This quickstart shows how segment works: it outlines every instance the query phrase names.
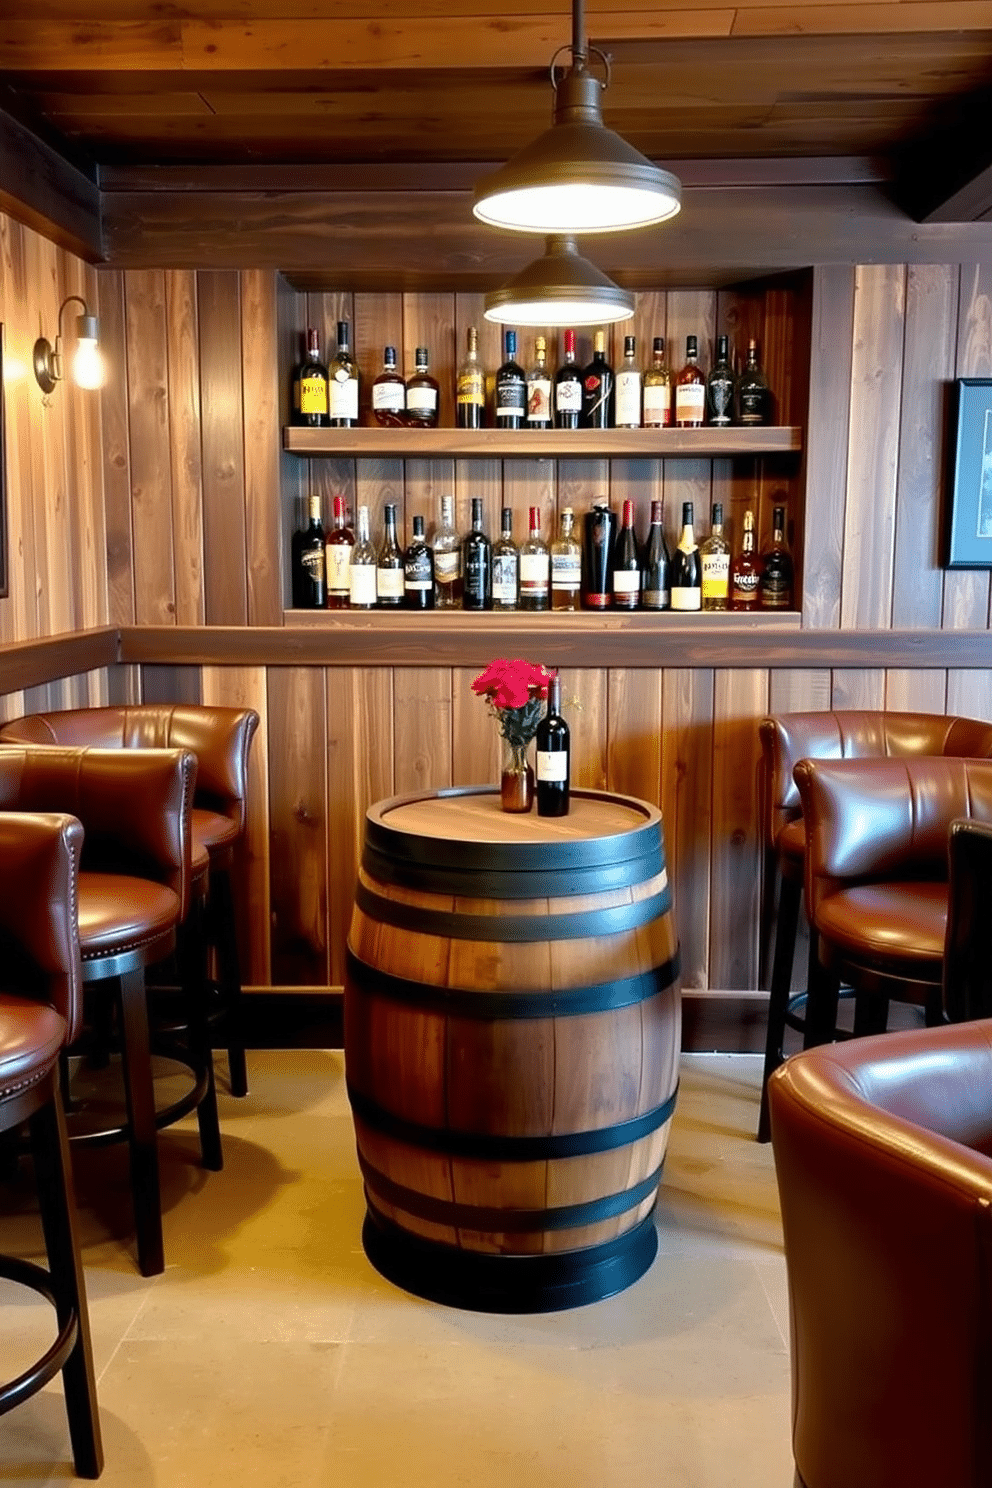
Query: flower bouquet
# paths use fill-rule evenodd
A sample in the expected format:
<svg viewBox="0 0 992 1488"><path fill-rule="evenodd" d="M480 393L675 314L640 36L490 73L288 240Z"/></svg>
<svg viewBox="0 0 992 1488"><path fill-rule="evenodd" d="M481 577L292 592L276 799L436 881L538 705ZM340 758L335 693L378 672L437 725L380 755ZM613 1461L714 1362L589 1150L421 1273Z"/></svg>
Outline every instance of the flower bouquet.
<svg viewBox="0 0 992 1488"><path fill-rule="evenodd" d="M531 808L534 788L533 770L527 759L527 749L537 730L542 714L542 702L547 698L549 674L545 668L523 660L497 658L470 684L476 694L485 697L491 715L495 718L505 746L501 785L501 805L507 811L526 811Z"/></svg>

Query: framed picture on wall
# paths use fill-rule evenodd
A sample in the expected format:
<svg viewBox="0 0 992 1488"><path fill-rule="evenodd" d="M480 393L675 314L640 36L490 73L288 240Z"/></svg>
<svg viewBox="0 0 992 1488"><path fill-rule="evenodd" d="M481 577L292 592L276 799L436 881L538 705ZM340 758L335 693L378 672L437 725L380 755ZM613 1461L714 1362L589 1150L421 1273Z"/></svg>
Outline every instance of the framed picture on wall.
<svg viewBox="0 0 992 1488"><path fill-rule="evenodd" d="M992 379L961 378L957 380L955 439L950 477L950 498L948 504L946 566L950 568L992 568Z"/></svg>
<svg viewBox="0 0 992 1488"><path fill-rule="evenodd" d="M8 596L8 588L6 470L5 427L4 370L3 363L4 337L4 327L0 322L0 598Z"/></svg>

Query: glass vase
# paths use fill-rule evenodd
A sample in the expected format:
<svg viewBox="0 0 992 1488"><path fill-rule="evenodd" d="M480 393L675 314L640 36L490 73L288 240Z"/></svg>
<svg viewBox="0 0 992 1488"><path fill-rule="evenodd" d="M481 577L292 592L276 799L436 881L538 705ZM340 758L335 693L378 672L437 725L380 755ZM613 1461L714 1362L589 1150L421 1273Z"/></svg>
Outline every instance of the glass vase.
<svg viewBox="0 0 992 1488"><path fill-rule="evenodd" d="M531 810L534 794L534 772L527 758L528 744L514 744L503 737L502 743L501 788L501 805L505 812L527 812Z"/></svg>

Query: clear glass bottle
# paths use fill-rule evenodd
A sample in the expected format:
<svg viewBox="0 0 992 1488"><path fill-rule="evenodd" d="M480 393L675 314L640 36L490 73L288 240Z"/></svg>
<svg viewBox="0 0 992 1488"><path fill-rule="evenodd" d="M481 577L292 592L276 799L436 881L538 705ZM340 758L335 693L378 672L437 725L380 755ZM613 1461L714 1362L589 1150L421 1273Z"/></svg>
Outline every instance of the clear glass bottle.
<svg viewBox="0 0 992 1488"><path fill-rule="evenodd" d="M702 607L703 611L724 611L729 608L730 553L729 546L723 535L723 503L714 503L712 507L710 534L700 545Z"/></svg>
<svg viewBox="0 0 992 1488"><path fill-rule="evenodd" d="M458 368L456 383L456 426L461 429L481 429L484 424L485 398L485 373L478 354L478 333L474 326L467 329L467 350L465 359Z"/></svg>
<svg viewBox="0 0 992 1488"><path fill-rule="evenodd" d="M574 534L574 515L572 507L564 507L560 514L558 535L550 547L551 589L551 609L557 611L577 611L580 606L581 579L582 575L581 545Z"/></svg>
<svg viewBox="0 0 992 1488"><path fill-rule="evenodd" d="M326 604L325 557L325 538L321 517L321 499L319 495L311 495L308 500L308 525L294 533L293 546L293 607L304 609L323 609Z"/></svg>
<svg viewBox="0 0 992 1488"><path fill-rule="evenodd" d="M785 518L785 506L778 505L773 508L773 532L771 542L761 555L761 573L759 583L759 606L764 609L786 610L792 607L794 578L793 561L786 541Z"/></svg>
<svg viewBox="0 0 992 1488"><path fill-rule="evenodd" d="M494 611L511 611L517 608L519 593L519 553L512 536L513 509L505 505L501 512L501 535L494 543L492 551L492 607Z"/></svg>
<svg viewBox="0 0 992 1488"><path fill-rule="evenodd" d="M698 345L696 336L689 335L686 341L686 362L677 375L674 391L675 406L674 420L676 427L700 427L704 424L705 404L705 377L698 363Z"/></svg>
<svg viewBox="0 0 992 1488"><path fill-rule="evenodd" d="M729 359L729 337L720 334L717 338L716 358L706 380L706 417L709 424L716 427L727 427L733 423L736 385L733 371Z"/></svg>
<svg viewBox="0 0 992 1488"><path fill-rule="evenodd" d="M749 340L745 364L738 380L737 397L738 420L741 425L748 426L769 425L772 421L772 395L766 376L758 360L757 341Z"/></svg>
<svg viewBox="0 0 992 1488"><path fill-rule="evenodd" d="M293 407L293 422L303 427L326 427L328 423L328 371L320 355L319 331L311 327L306 332L307 346L306 354L294 374Z"/></svg>
<svg viewBox="0 0 992 1488"><path fill-rule="evenodd" d="M363 504L358 510L357 540L352 551L350 569L350 608L367 610L377 607L377 553L370 536L369 508Z"/></svg>
<svg viewBox="0 0 992 1488"><path fill-rule="evenodd" d="M682 509L682 528L678 544L672 556L670 568L670 588L671 610L676 611L699 611L701 607L701 566L698 546L695 540L693 522L693 502L684 502Z"/></svg>
<svg viewBox="0 0 992 1488"><path fill-rule="evenodd" d="M415 371L406 382L406 423L414 427L437 427L439 415L439 384L429 371L429 356L427 347L417 347L415 353Z"/></svg>
<svg viewBox="0 0 992 1488"><path fill-rule="evenodd" d="M532 506L529 510L529 535L520 548L520 586L518 608L525 611L544 611L549 609L550 599L550 556L548 547L541 535L541 515L539 506Z"/></svg>
<svg viewBox="0 0 992 1488"><path fill-rule="evenodd" d="M643 608L651 610L666 610L670 608L670 557L663 530L663 504L661 500L652 500L649 532L644 553L642 577L641 603Z"/></svg>
<svg viewBox="0 0 992 1488"><path fill-rule="evenodd" d="M461 540L454 524L454 496L441 496L441 520L433 535L431 545L434 559L436 608L461 608L463 589L462 552Z"/></svg>
<svg viewBox="0 0 992 1488"><path fill-rule="evenodd" d="M539 723L536 734L535 771L535 792L538 816L559 817L568 814L570 793L570 729L561 715L561 676L556 670L550 678L546 713Z"/></svg>
<svg viewBox="0 0 992 1488"><path fill-rule="evenodd" d="M546 339L543 335L535 338L535 359L527 374L527 404L526 427L532 429L550 429L552 425L552 382L547 368Z"/></svg>
<svg viewBox="0 0 992 1488"><path fill-rule="evenodd" d="M424 517L419 515L413 518L413 537L404 554L404 603L406 608L418 610L432 610L435 606L434 568L432 551L424 537Z"/></svg>
<svg viewBox="0 0 992 1488"><path fill-rule="evenodd" d="M732 561L731 570L730 596L731 608L735 611L747 611L757 609L759 600L758 591L761 569L760 560L757 555L753 512L749 510L744 513L740 549Z"/></svg>
<svg viewBox="0 0 992 1488"><path fill-rule="evenodd" d="M582 378L575 359L575 331L567 328L563 333L563 361L554 377L554 422L556 428L574 429L579 427L582 407Z"/></svg>
<svg viewBox="0 0 992 1488"><path fill-rule="evenodd" d="M623 503L621 525L615 542L612 570L613 607L620 609L631 610L639 607L641 586L641 567L634 523L634 502L626 498Z"/></svg>
<svg viewBox="0 0 992 1488"><path fill-rule="evenodd" d="M337 352L329 367L329 422L331 427L352 427L358 425L359 411L359 373L350 351L350 327L348 321L337 321Z"/></svg>
<svg viewBox="0 0 992 1488"><path fill-rule="evenodd" d="M527 385L523 369L516 360L517 348L516 331L507 328L504 332L504 360L497 372L495 384L495 420L497 428L505 430L521 429L524 425L527 411Z"/></svg>
<svg viewBox="0 0 992 1488"><path fill-rule="evenodd" d="M405 590L404 578L405 570L404 556L398 542L396 520L396 505L388 502L384 509L384 534L378 550L376 570L377 602L380 607L397 608L403 606Z"/></svg>
<svg viewBox="0 0 992 1488"><path fill-rule="evenodd" d="M615 423L617 428L640 428L642 423L642 374L636 360L636 339L632 334L624 337L624 359L615 376Z"/></svg>
<svg viewBox="0 0 992 1488"><path fill-rule="evenodd" d="M470 531L466 534L463 544L463 609L477 611L490 609L492 605L491 543L483 528L483 502L481 498L472 498L471 510L472 514Z"/></svg>
<svg viewBox="0 0 992 1488"><path fill-rule="evenodd" d="M405 383L396 366L396 349L387 345L384 349L383 368L374 380L371 389L371 404L373 416L377 424L388 426L402 426L405 422Z"/></svg>
<svg viewBox="0 0 992 1488"><path fill-rule="evenodd" d="M344 609L350 606L350 564L354 541L354 534L347 521L347 502L343 495L335 495L333 499L333 527L326 533L325 550L325 566L327 586L327 608L332 609Z"/></svg>
<svg viewBox="0 0 992 1488"><path fill-rule="evenodd" d="M671 373L665 358L665 342L663 337L655 337L653 341L653 357L651 365L643 375L643 426L650 428L670 427L672 421L672 382Z"/></svg>
<svg viewBox="0 0 992 1488"><path fill-rule="evenodd" d="M611 428L614 424L614 372L606 357L605 348L606 338L604 330L596 330L594 334L594 348L592 360L582 372L582 403L581 426L587 428Z"/></svg>

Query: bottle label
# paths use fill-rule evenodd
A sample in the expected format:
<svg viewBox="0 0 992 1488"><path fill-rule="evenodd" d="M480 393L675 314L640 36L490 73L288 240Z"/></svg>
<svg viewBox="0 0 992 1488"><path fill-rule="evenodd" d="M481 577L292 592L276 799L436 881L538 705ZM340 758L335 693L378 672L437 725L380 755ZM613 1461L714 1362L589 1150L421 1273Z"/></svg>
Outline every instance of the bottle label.
<svg viewBox="0 0 992 1488"><path fill-rule="evenodd" d="M521 378L506 378L497 381L496 394L496 417L517 417L525 414L527 407L526 385Z"/></svg>
<svg viewBox="0 0 992 1488"><path fill-rule="evenodd" d="M381 598L402 598L404 590L404 568L377 568L376 575L377 596Z"/></svg>
<svg viewBox="0 0 992 1488"><path fill-rule="evenodd" d="M552 587L557 590L579 591L581 583L581 560L579 555L570 553L558 554L551 553L551 579Z"/></svg>
<svg viewBox="0 0 992 1488"><path fill-rule="evenodd" d="M435 574L438 582L449 583L457 579L461 573L461 550L459 549L434 551Z"/></svg>
<svg viewBox="0 0 992 1488"><path fill-rule="evenodd" d="M352 544L330 543L325 550L328 591L339 594L348 592L350 587L350 573Z"/></svg>
<svg viewBox="0 0 992 1488"><path fill-rule="evenodd" d="M610 388L609 380L596 375L589 374L584 380L584 397L583 404L585 411L585 418L588 423L595 425L603 418L609 396Z"/></svg>
<svg viewBox="0 0 992 1488"><path fill-rule="evenodd" d="M369 564L352 565L350 571L350 601L352 605L364 607L375 606L377 599L377 577L375 565Z"/></svg>
<svg viewBox="0 0 992 1488"><path fill-rule="evenodd" d="M527 423L549 423L551 416L551 383L549 378L532 379L528 384L527 393Z"/></svg>
<svg viewBox="0 0 992 1488"><path fill-rule="evenodd" d="M766 401L763 389L756 388L748 390L741 388L739 395L739 412L741 425L763 425L766 420Z"/></svg>
<svg viewBox="0 0 992 1488"><path fill-rule="evenodd" d="M563 750L554 752L537 750L535 755L536 771L536 777L538 781L554 783L563 783L568 780L568 767L569 759L567 750Z"/></svg>
<svg viewBox="0 0 992 1488"><path fill-rule="evenodd" d="M639 427L641 423L641 375L637 370L631 371L619 371L616 376L615 387L615 422L618 427Z"/></svg>
<svg viewBox="0 0 992 1488"><path fill-rule="evenodd" d="M642 607L653 609L667 609L670 605L670 592L667 588L662 590L652 589L645 589L642 593Z"/></svg>
<svg viewBox="0 0 992 1488"><path fill-rule="evenodd" d="M726 600L728 596L730 562L728 553L702 553L701 558L701 584L703 600Z"/></svg>
<svg viewBox="0 0 992 1488"><path fill-rule="evenodd" d="M299 384L299 401L300 413L308 415L326 415L328 411L328 391L326 381L321 377L311 377L301 377Z"/></svg>
<svg viewBox="0 0 992 1488"><path fill-rule="evenodd" d="M521 592L531 596L548 593L549 585L549 554L532 554L520 553L520 584Z"/></svg>
<svg viewBox="0 0 992 1488"><path fill-rule="evenodd" d="M349 419L357 421L358 415L358 380L340 372L332 380L330 386L330 417L337 419Z"/></svg>
<svg viewBox="0 0 992 1488"><path fill-rule="evenodd" d="M676 421L680 423L702 423L704 414L705 390L701 383L678 384L676 389L675 402Z"/></svg>
<svg viewBox="0 0 992 1488"><path fill-rule="evenodd" d="M671 389L669 384L645 384L643 391L643 417L645 425L660 426L667 426L671 419Z"/></svg>
<svg viewBox="0 0 992 1488"><path fill-rule="evenodd" d="M325 576L325 562L324 551L322 547L305 549L300 556L300 560L309 580L316 584L323 584Z"/></svg>
<svg viewBox="0 0 992 1488"><path fill-rule="evenodd" d="M406 408L412 412L433 414L437 410L438 398L437 389L427 386L414 386L408 388L406 392Z"/></svg>
<svg viewBox="0 0 992 1488"><path fill-rule="evenodd" d="M630 595L639 593L640 587L640 573L636 570L615 570L613 576L613 593Z"/></svg>
<svg viewBox="0 0 992 1488"><path fill-rule="evenodd" d="M372 406L374 411L384 411L395 412L403 410L405 401L405 388L401 382L385 382L372 385Z"/></svg>
<svg viewBox="0 0 992 1488"><path fill-rule="evenodd" d="M732 422L733 398L734 386L732 377L728 375L714 378L709 382L708 395L710 423L716 426L729 426Z"/></svg>
<svg viewBox="0 0 992 1488"><path fill-rule="evenodd" d="M671 610L676 611L701 611L701 590L697 587L683 587L675 586L670 590Z"/></svg>
<svg viewBox="0 0 992 1488"><path fill-rule="evenodd" d="M774 608L787 609L791 604L791 588L787 575L766 571L760 585L761 605L766 608Z"/></svg>
<svg viewBox="0 0 992 1488"><path fill-rule="evenodd" d="M492 594L494 602L506 604L515 604L517 596L518 562L516 554L495 554L492 560Z"/></svg>
<svg viewBox="0 0 992 1488"><path fill-rule="evenodd" d="M759 581L759 576L756 570L735 573L733 583L733 592L735 600L739 598L746 601L751 601L756 597Z"/></svg>
<svg viewBox="0 0 992 1488"><path fill-rule="evenodd" d="M458 404L483 406L485 398L484 378L481 369L465 372L459 372L457 379L456 399Z"/></svg>
<svg viewBox="0 0 992 1488"><path fill-rule="evenodd" d="M555 394L555 405L558 413L580 413L582 404L582 389L580 380L564 381L556 385Z"/></svg>

